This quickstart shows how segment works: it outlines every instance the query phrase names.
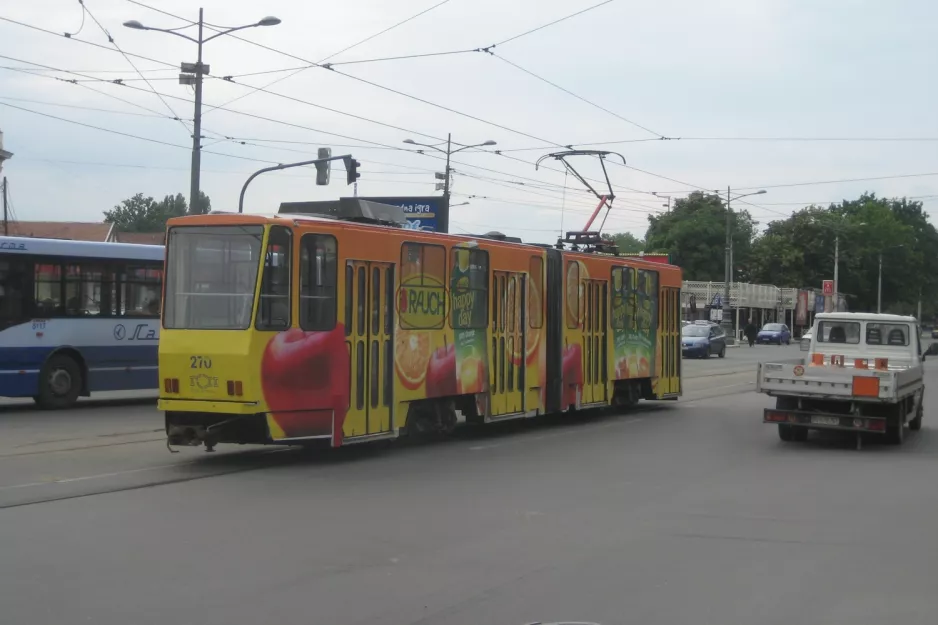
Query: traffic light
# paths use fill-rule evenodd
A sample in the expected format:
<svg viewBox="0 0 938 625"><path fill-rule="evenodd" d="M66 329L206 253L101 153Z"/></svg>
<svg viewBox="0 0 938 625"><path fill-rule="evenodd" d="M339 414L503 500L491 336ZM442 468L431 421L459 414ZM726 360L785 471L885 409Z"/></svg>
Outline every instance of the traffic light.
<svg viewBox="0 0 938 625"><path fill-rule="evenodd" d="M316 182L317 186L324 186L329 184L330 180L331 162L329 161L316 163L315 166L317 171ZM326 159L331 158L332 153L331 148L318 148L318 159Z"/></svg>
<svg viewBox="0 0 938 625"><path fill-rule="evenodd" d="M361 163L351 157L347 157L344 159L347 172L347 184L350 185L357 181L361 174L357 170Z"/></svg>

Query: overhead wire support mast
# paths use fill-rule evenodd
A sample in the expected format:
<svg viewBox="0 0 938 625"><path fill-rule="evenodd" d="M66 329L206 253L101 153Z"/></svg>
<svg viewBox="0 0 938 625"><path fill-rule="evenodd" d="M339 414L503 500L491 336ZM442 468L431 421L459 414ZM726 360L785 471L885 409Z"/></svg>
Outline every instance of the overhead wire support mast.
<svg viewBox="0 0 938 625"><path fill-rule="evenodd" d="M541 157L535 163L536 171L542 162L549 158L560 161L569 173L582 183L585 187L599 199L599 203L582 230L567 232L565 241L575 245L579 244L594 245L596 249L607 248L611 245L606 243L601 237L601 232L612 206L615 195L605 163L607 157L611 155L620 157L624 166L627 162L622 155L614 152L597 150L567 150L567 151L551 153ZM575 156L596 156L600 163L608 190L606 194L599 193L566 159ZM598 230L590 232L590 229L603 206L606 206L606 212Z"/></svg>

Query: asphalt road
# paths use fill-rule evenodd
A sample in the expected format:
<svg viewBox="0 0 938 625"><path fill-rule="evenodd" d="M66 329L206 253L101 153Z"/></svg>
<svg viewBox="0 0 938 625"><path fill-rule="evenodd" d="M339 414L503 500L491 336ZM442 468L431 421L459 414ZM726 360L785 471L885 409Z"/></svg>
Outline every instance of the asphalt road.
<svg viewBox="0 0 938 625"><path fill-rule="evenodd" d="M797 357L797 348L740 348L721 360L685 361L685 397L677 403L645 404L630 413L541 419L462 433L442 443L384 450L362 447L319 453L263 448L235 448L208 454L190 448L171 456L161 444L159 414L148 405L94 405L65 413L7 410L0 415L0 612L7 623L74 622L105 624L221 623L466 624L570 620L639 624L934 624L938 610L938 495L933 476L938 442L935 394L926 400L926 425L900 448L868 444L861 453L838 437L814 437L805 445L784 445L759 414L770 401L753 393L754 363L762 357ZM929 385L938 384L935 361L927 362Z"/></svg>

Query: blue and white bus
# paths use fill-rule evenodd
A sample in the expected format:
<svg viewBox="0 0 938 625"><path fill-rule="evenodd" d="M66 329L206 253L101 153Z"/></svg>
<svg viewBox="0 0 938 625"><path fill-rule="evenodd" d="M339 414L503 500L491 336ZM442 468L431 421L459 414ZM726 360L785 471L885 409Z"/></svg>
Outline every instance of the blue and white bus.
<svg viewBox="0 0 938 625"><path fill-rule="evenodd" d="M43 408L64 408L93 392L158 388L158 348L164 255L164 246L8 237L0 236L0 397L31 397Z"/></svg>

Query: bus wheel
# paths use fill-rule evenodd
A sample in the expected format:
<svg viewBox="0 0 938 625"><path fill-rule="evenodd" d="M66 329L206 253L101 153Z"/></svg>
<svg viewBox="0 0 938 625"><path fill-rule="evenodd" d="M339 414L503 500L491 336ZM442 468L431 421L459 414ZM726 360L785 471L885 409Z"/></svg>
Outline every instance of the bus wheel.
<svg viewBox="0 0 938 625"><path fill-rule="evenodd" d="M48 409L59 409L69 407L76 402L82 387L82 374L79 366L71 357L64 355L55 355L48 359L41 371L39 391L37 402L40 407Z"/></svg>

